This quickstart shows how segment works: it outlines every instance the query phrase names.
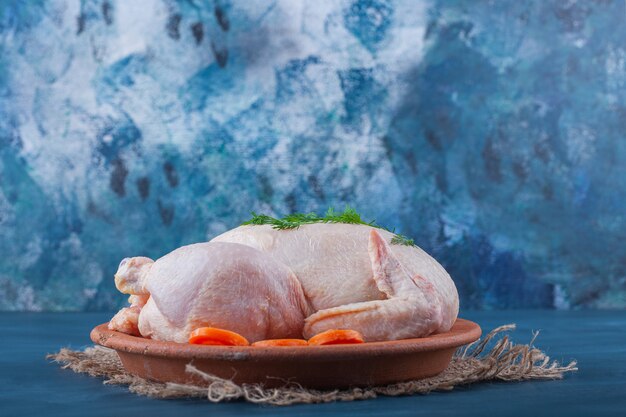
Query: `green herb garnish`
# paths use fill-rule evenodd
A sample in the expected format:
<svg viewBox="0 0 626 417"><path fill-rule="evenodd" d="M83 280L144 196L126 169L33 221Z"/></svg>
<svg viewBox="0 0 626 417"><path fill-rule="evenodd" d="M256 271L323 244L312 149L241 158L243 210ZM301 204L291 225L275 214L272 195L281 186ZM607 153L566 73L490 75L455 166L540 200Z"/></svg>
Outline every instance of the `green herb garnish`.
<svg viewBox="0 0 626 417"><path fill-rule="evenodd" d="M395 244L409 246L416 246L413 239L411 239L406 236L398 234L395 234L391 241L391 244Z"/></svg>
<svg viewBox="0 0 626 417"><path fill-rule="evenodd" d="M281 230L297 229L299 227L306 224L321 223L337 223L365 225L389 231L395 234L390 243L395 244L409 246L415 246L414 240L386 228L375 223L375 221L368 222L364 221L354 208L347 206L343 212L335 212L334 208L329 208L324 216L320 216L315 213L300 213L290 214L280 218L276 218L263 214L259 214L252 212L252 218L241 225L271 225L274 229Z"/></svg>

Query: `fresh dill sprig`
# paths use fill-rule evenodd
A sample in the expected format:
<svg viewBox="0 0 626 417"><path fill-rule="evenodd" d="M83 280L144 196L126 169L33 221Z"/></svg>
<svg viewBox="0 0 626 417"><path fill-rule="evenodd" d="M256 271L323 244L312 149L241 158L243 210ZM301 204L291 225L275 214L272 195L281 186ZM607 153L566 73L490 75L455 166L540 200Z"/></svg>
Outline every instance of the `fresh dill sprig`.
<svg viewBox="0 0 626 417"><path fill-rule="evenodd" d="M394 244L408 246L416 246L413 239L411 239L406 236L399 234L395 234L391 241L391 244Z"/></svg>
<svg viewBox="0 0 626 417"><path fill-rule="evenodd" d="M414 240L377 224L373 221L367 222L363 220L358 212L350 206L346 206L343 212L336 212L333 208L329 208L324 216L320 216L315 213L296 213L287 215L281 218L276 218L263 214L259 214L252 212L252 218L241 225L271 225L274 229L283 230L296 229L305 224L324 223L336 223L364 225L381 229L394 233L391 244L410 246L415 246Z"/></svg>

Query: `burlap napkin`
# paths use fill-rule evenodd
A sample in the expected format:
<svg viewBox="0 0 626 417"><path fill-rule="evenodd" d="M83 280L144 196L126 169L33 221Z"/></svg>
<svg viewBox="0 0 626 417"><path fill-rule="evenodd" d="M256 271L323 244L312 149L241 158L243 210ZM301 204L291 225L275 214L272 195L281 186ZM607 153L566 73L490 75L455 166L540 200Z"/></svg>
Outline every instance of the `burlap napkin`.
<svg viewBox="0 0 626 417"><path fill-rule="evenodd" d="M180 398L205 398L212 402L217 402L241 399L251 402L275 405L288 405L302 403L317 403L337 401L349 401L373 398L380 395L391 396L425 394L432 391L451 390L456 386L472 384L487 381L519 381L543 379L561 379L565 372L577 371L576 360L564 366L546 356L541 350L533 347L537 332L528 345L514 344L504 332L514 329L514 324L497 327L481 340L457 351L448 368L442 373L435 377L383 386L326 391L307 389L292 383L280 388L265 388L259 384L248 384L238 385L228 380L205 373L188 364L187 371L201 376L210 383L208 387L149 381L132 375L126 372L114 350L97 346L78 351L63 349L47 357L74 371L96 377L104 377L104 384L126 385L132 393L163 399Z"/></svg>

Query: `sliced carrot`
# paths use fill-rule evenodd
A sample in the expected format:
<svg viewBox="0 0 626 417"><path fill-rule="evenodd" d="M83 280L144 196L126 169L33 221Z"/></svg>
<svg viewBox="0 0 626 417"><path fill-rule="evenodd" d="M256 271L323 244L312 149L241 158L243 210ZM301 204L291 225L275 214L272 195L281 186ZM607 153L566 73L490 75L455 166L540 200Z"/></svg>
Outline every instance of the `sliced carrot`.
<svg viewBox="0 0 626 417"><path fill-rule="evenodd" d="M252 346L261 347L289 346L307 346L308 342L303 339L269 339L267 340L263 340L252 343Z"/></svg>
<svg viewBox="0 0 626 417"><path fill-rule="evenodd" d="M353 330L331 329L314 336L308 340L308 345L325 345L348 344L355 344L364 343L363 335L357 331Z"/></svg>
<svg viewBox="0 0 626 417"><path fill-rule="evenodd" d="M222 329L210 327L200 327L191 332L189 339L189 344L215 345L232 346L245 346L249 345L248 340L240 334L230 331Z"/></svg>

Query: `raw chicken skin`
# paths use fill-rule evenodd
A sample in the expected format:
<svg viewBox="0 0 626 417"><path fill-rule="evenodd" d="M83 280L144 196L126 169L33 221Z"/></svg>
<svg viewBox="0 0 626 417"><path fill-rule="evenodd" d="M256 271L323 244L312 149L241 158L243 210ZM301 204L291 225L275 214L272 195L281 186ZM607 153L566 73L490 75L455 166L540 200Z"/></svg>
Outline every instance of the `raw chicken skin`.
<svg viewBox="0 0 626 417"><path fill-rule="evenodd" d="M219 327L240 333L250 341L275 338L309 337L329 329L345 328L361 331L366 341L389 340L423 336L449 330L458 315L458 295L454 283L442 266L418 247L390 244L393 233L363 225L333 224L309 224L293 230L276 230L268 225L241 226L216 237L210 242L181 247L154 262L147 257L125 258L116 274L116 285L121 292L137 296L131 307L121 310L110 322L109 328L154 339L186 342L191 331L204 326Z"/></svg>

